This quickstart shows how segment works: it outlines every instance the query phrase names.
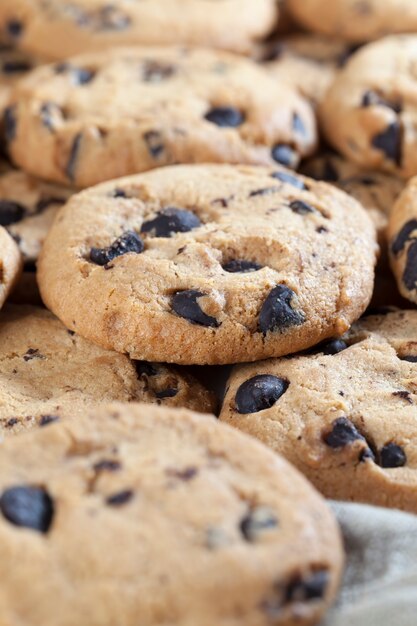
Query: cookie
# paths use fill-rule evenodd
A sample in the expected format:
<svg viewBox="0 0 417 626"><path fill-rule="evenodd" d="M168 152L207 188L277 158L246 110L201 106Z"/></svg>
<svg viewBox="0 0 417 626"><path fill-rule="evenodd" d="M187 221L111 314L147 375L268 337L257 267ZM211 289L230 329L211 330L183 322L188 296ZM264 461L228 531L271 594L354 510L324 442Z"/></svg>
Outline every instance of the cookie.
<svg viewBox="0 0 417 626"><path fill-rule="evenodd" d="M166 406L183 407L209 412L214 410L213 396L191 376L164 365L141 362L133 362L126 356L104 350L69 331L50 313L44 309L26 306L6 306L0 315L0 437L6 437L43 424L59 416L74 418L84 413L86 408L100 402L112 401L158 403Z"/></svg>
<svg viewBox="0 0 417 626"><path fill-rule="evenodd" d="M44 302L69 328L107 348L130 354L132 358L187 364L217 364L250 361L284 354L308 347L327 337L343 333L367 306L372 290L376 248L374 228L365 211L350 197L329 185L298 176L284 169L220 165L196 165L166 168L100 185L73 196L59 214L47 237L38 264L38 280Z"/></svg>
<svg viewBox="0 0 417 626"><path fill-rule="evenodd" d="M62 206L71 195L71 191L64 187L43 182L21 171L8 168L4 173L0 173L0 225L5 227L18 244L26 265L33 265L37 259L44 240L58 209Z"/></svg>
<svg viewBox="0 0 417 626"><path fill-rule="evenodd" d="M5 116L6 136L10 153L14 161L27 171L42 178L80 187L169 164L195 162L233 162L269 165L277 161L286 165L296 166L301 156L311 153L316 143L315 119L310 105L288 87L276 84L266 71L249 59L211 50L175 48L129 48L76 57L71 61L35 70L16 87ZM43 158L33 158L41 152Z"/></svg>
<svg viewBox="0 0 417 626"><path fill-rule="evenodd" d="M307 29L325 35L336 37L340 40L361 43L382 37L389 34L412 32L417 32L417 6L413 0L330 0L287 0L287 8L298 21Z"/></svg>
<svg viewBox="0 0 417 626"><path fill-rule="evenodd" d="M363 502L417 512L417 397L416 390L417 368L417 311L397 311L363 318L341 339L336 339L318 346L311 353L284 359L276 359L236 368L231 376L220 419L258 438L283 455L306 475L326 497Z"/></svg>
<svg viewBox="0 0 417 626"><path fill-rule="evenodd" d="M16 244L4 228L0 225L0 309L19 278L22 266L22 260L20 252Z"/></svg>
<svg viewBox="0 0 417 626"><path fill-rule="evenodd" d="M379 243L385 251L386 243L386 231L388 220L394 205L404 187L404 181L395 176L362 168L336 154L330 152L312 158L303 163L300 170L304 175L309 176L317 180L324 180L337 186L355 198L368 212L377 230Z"/></svg>
<svg viewBox="0 0 417 626"><path fill-rule="evenodd" d="M297 34L282 38L278 38L274 41L270 41L258 48L256 58L262 62L264 66L271 74L275 80L289 85L316 106L320 103L339 68L343 66L349 56L353 51L351 47L335 39L329 39L315 35L301 34Z"/></svg>
<svg viewBox="0 0 417 626"><path fill-rule="evenodd" d="M253 41L268 34L276 21L278 10L275 0L224 0L213 2L205 0L155 0L144 2L133 2L126 0L75 0L70 3L64 3L60 0L2 0L0 8L0 33L8 41L28 51L53 60L60 60L79 53L103 50L122 45L160 45L183 44L220 48L237 52L248 52Z"/></svg>
<svg viewBox="0 0 417 626"><path fill-rule="evenodd" d="M4 575L0 619L14 626L67 626L73 624L135 626L140 623L149 626L262 626L270 624L309 626L317 623L334 597L339 582L342 560L341 536L334 517L325 502L294 468L253 440L211 418L187 411L145 406L116 404L90 411L80 419L55 424L4 443L0 456L0 522L1 570Z"/></svg>
<svg viewBox="0 0 417 626"><path fill-rule="evenodd" d="M389 242L389 250L391 267L395 277L399 291L406 298L412 302L417 303L417 201L416 197L417 189L417 178L413 178L408 183L403 192L394 206L388 225L387 234Z"/></svg>
<svg viewBox="0 0 417 626"><path fill-rule="evenodd" d="M417 34L389 37L364 47L355 53L337 76L327 93L320 110L322 127L329 142L349 159L366 168L381 170L407 178L417 173L417 142L413 127L409 122L415 115L416 108L413 96L417 81L413 68L417 62Z"/></svg>

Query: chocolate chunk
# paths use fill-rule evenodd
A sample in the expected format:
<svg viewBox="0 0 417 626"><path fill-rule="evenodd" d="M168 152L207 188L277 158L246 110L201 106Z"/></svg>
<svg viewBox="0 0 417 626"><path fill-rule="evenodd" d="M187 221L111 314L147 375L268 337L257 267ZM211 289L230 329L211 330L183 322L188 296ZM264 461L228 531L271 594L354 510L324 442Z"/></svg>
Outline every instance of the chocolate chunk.
<svg viewBox="0 0 417 626"><path fill-rule="evenodd" d="M155 391L155 397L159 399L171 398L174 397L178 394L179 390L180 389L174 388L170 388L163 390L159 391Z"/></svg>
<svg viewBox="0 0 417 626"><path fill-rule="evenodd" d="M280 187L265 187L267 188L262 188L254 190L250 192L248 197L250 198L260 196L268 195L274 193L276 193L280 191Z"/></svg>
<svg viewBox="0 0 417 626"><path fill-rule="evenodd" d="M298 113L294 113L293 115L292 122L293 131L302 136L305 136L307 133L306 128L303 121L301 117Z"/></svg>
<svg viewBox="0 0 417 626"><path fill-rule="evenodd" d="M262 535L264 532L278 527L278 520L275 514L268 508L259 506L248 513L248 515L243 518L240 523L240 529L245 540L252 543L257 541Z"/></svg>
<svg viewBox="0 0 417 626"><path fill-rule="evenodd" d="M332 448L339 448L347 446L358 440L366 441L362 434L358 431L353 423L345 417L341 417L332 422L332 430L324 435L323 439L326 444Z"/></svg>
<svg viewBox="0 0 417 626"><path fill-rule="evenodd" d="M118 31L125 30L130 26L131 20L129 16L125 14L116 7L111 5L112 4L108 4L100 10L98 28L102 30L114 31Z"/></svg>
<svg viewBox="0 0 417 626"><path fill-rule="evenodd" d="M393 254L397 256L404 248L407 242L411 239L417 239L417 219L412 219L405 223L399 232L394 240L391 245L391 250ZM411 236L414 231L414 236Z"/></svg>
<svg viewBox="0 0 417 626"><path fill-rule="evenodd" d="M41 428L52 423L59 421L59 417L55 415L42 415L39 420L38 424Z"/></svg>
<svg viewBox="0 0 417 626"><path fill-rule="evenodd" d="M247 273L259 271L263 266L257 263L252 261L242 260L234 259L236 260L231 260L223 265L222 266L223 270L230 273Z"/></svg>
<svg viewBox="0 0 417 626"><path fill-rule="evenodd" d="M10 142L14 140L16 136L17 128L16 105L6 107L4 111L3 117L4 133L4 137L6 142Z"/></svg>
<svg viewBox="0 0 417 626"><path fill-rule="evenodd" d="M392 394L394 397L398 397L404 400L410 404L413 404L413 401L411 397L411 393L409 391L403 390L399 390L392 393Z"/></svg>
<svg viewBox="0 0 417 626"><path fill-rule="evenodd" d="M9 418L11 419L7 420L6 425L5 423L6 428L12 428L19 423L19 419L15 418Z"/></svg>
<svg viewBox="0 0 417 626"><path fill-rule="evenodd" d="M26 208L21 204L15 201L3 199L2 201L0 198L0 226L8 226L12 224L16 223L22 220L26 213Z"/></svg>
<svg viewBox="0 0 417 626"><path fill-rule="evenodd" d="M413 241L413 243L409 247L407 251L407 256L406 263L404 271L402 278L404 284L407 289L411 291L416 289L417 279L417 241Z"/></svg>
<svg viewBox="0 0 417 626"><path fill-rule="evenodd" d="M386 107L392 110L397 113L400 113L402 109L401 103L397 102L390 101L379 94L373 90L367 90L363 95L361 105L362 107L381 106Z"/></svg>
<svg viewBox="0 0 417 626"><path fill-rule="evenodd" d="M176 67L171 64L164 63L160 61L148 60L144 62L142 69L142 77L145 82L160 82L169 78L173 76L176 72Z"/></svg>
<svg viewBox="0 0 417 626"><path fill-rule="evenodd" d="M303 180L295 175L285 172L275 172L270 175L274 178L281 181L281 182L289 184L297 188L297 189L304 190L308 189Z"/></svg>
<svg viewBox="0 0 417 626"><path fill-rule="evenodd" d="M134 494L132 490L125 490L114 494L106 498L106 503L110 506L118 507L128 503L133 498Z"/></svg>
<svg viewBox="0 0 417 626"><path fill-rule="evenodd" d="M387 126L387 128L375 136L372 140L372 146L384 153L387 159L392 161L399 167L401 166L402 154L402 129L401 124L397 122L393 122Z"/></svg>
<svg viewBox="0 0 417 626"><path fill-rule="evenodd" d="M244 382L237 391L235 399L236 410L241 414L247 414L256 413L263 410L271 408L284 394L287 390L290 384L287 380L271 375L265 374L263 375L258 375Z"/></svg>
<svg viewBox="0 0 417 626"><path fill-rule="evenodd" d="M94 464L93 469L97 472L107 471L112 472L119 471L121 468L121 463L118 461L111 459L104 459Z"/></svg>
<svg viewBox="0 0 417 626"><path fill-rule="evenodd" d="M387 444L382 448L380 452L380 456L379 465L383 468L396 468L405 466L407 462L406 454L402 447L392 442Z"/></svg>
<svg viewBox="0 0 417 626"><path fill-rule="evenodd" d="M290 167L296 167L298 160L298 156L294 149L290 146L286 144L276 144L273 148L271 153L274 160L279 163L285 166Z"/></svg>
<svg viewBox="0 0 417 626"><path fill-rule="evenodd" d="M119 188L115 188L111 194L113 198L126 198L128 197L126 193L123 189Z"/></svg>
<svg viewBox="0 0 417 626"><path fill-rule="evenodd" d="M67 62L63 62L55 66L55 70L57 74L68 74L73 84L78 85L84 85L90 83L95 78L96 72L92 70L75 66Z"/></svg>
<svg viewBox="0 0 417 626"><path fill-rule="evenodd" d="M197 302L198 298L207 295L202 292L195 290L184 290L174 293L171 302L172 309L177 315L189 321L190 323L207 327L217 328L221 325L215 318L204 313Z"/></svg>
<svg viewBox="0 0 417 626"><path fill-rule="evenodd" d="M29 348L26 353L23 356L24 361L26 362L30 361L34 359L44 359L45 357L40 353L39 349L37 349Z"/></svg>
<svg viewBox="0 0 417 626"><path fill-rule="evenodd" d="M205 119L210 122L220 127L237 127L243 124L245 120L245 117L243 113L237 109L233 107L214 107L205 114Z"/></svg>
<svg viewBox="0 0 417 626"><path fill-rule="evenodd" d="M54 511L54 507L53 502L46 490L40 487L26 486L16 486L5 490L0 498L0 510L4 518L14 525L32 529L42 533L47 533L50 528L53 519Z"/></svg>
<svg viewBox="0 0 417 626"><path fill-rule="evenodd" d="M341 339L334 339L326 343L321 345L321 352L326 355L335 355L348 348L346 342Z"/></svg>
<svg viewBox="0 0 417 626"><path fill-rule="evenodd" d="M69 180L73 183L75 182L75 175L78 157L80 150L83 136L82 133L78 133L74 139L71 147L67 164L65 171L65 174Z"/></svg>
<svg viewBox="0 0 417 626"><path fill-rule="evenodd" d="M91 248L90 255L90 260L97 265L104 266L117 257L130 253L141 254L145 248L142 239L134 231L127 231L106 248Z"/></svg>
<svg viewBox="0 0 417 626"><path fill-rule="evenodd" d="M176 478L185 482L192 480L198 475L199 471L196 467L191 466L179 470L170 468L166 470L167 475L171 477Z"/></svg>
<svg viewBox="0 0 417 626"><path fill-rule="evenodd" d="M270 331L282 331L292 326L297 326L303 324L305 320L303 312L295 310L292 306L291 303L296 294L290 288L285 285L277 285L270 293L267 297L261 309L259 317L259 331L265 334Z"/></svg>
<svg viewBox="0 0 417 626"><path fill-rule="evenodd" d="M32 70L32 65L29 61L19 60L10 60L4 62L2 68L3 73L8 75L13 74L18 74L26 72Z"/></svg>
<svg viewBox="0 0 417 626"><path fill-rule="evenodd" d="M156 367L152 364L146 361L134 361L136 371L139 377L146 376L146 377L150 377L154 376L158 374L158 371Z"/></svg>
<svg viewBox="0 0 417 626"><path fill-rule="evenodd" d="M164 151L164 145L161 134L157 131L153 131L144 132L143 138L149 152L154 159L158 158Z"/></svg>
<svg viewBox="0 0 417 626"><path fill-rule="evenodd" d="M399 357L401 360L413 363L417 363L417 356L411 355L408 355L404 356L399 356Z"/></svg>
<svg viewBox="0 0 417 626"><path fill-rule="evenodd" d="M141 233L149 233L154 237L170 237L176 233L185 233L201 226L201 221L194 213L188 210L174 208L173 206L160 211L154 219L144 222L141 229Z"/></svg>
<svg viewBox="0 0 417 626"><path fill-rule="evenodd" d="M305 576L298 575L293 578L288 585L286 591L286 603L299 602L306 602L314 600L321 599L325 596L329 581L329 575L327 569L322 569Z"/></svg>
<svg viewBox="0 0 417 626"><path fill-rule="evenodd" d="M315 211L314 207L303 201L299 200L295 200L290 202L289 206L292 211L297 214L302 215L306 215L306 214L315 212Z"/></svg>
<svg viewBox="0 0 417 626"><path fill-rule="evenodd" d="M15 39L19 38L22 34L24 29L23 23L20 21L16 19L10 19L6 24L6 28L7 34L11 37Z"/></svg>

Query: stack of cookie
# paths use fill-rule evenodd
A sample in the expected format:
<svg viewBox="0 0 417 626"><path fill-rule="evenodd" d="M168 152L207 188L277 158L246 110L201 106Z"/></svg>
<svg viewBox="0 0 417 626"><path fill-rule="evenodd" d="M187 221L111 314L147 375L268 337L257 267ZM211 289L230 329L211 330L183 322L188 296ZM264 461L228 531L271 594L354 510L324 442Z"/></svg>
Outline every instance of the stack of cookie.
<svg viewBox="0 0 417 626"><path fill-rule="evenodd" d="M343 560L339 529L323 497L395 507L417 513L417 408L417 195L416 160L417 10L408 1L288 0L284 8L273 0L112 0L0 0L0 97L3 160L0 165L0 417L0 543L3 569L0 620L6 626L251 626L317 624L337 593Z"/></svg>

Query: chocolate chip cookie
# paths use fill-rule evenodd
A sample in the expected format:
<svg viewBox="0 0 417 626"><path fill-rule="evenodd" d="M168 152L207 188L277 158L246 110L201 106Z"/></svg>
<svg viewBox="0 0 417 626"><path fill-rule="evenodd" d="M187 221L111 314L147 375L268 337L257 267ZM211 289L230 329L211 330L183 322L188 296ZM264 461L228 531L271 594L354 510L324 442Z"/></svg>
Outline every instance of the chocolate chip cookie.
<svg viewBox="0 0 417 626"><path fill-rule="evenodd" d="M0 172L0 225L5 227L18 244L26 266L31 266L36 262L45 237L52 223L57 211L71 195L71 189L41 181L21 171L15 170L9 167L4 172Z"/></svg>
<svg viewBox="0 0 417 626"><path fill-rule="evenodd" d="M249 59L211 50L176 48L132 48L120 49L78 57L70 61L36 69L26 78L19 82L5 115L5 132L10 154L15 162L30 173L46 179L82 187L113 178L175 163L218 162L297 165L300 157L311 153L316 143L315 119L310 105L289 87L277 84L266 71Z"/></svg>
<svg viewBox="0 0 417 626"><path fill-rule="evenodd" d="M0 307L2 306L19 278L22 266L22 258L19 250L16 244L4 228L0 224Z"/></svg>
<svg viewBox="0 0 417 626"><path fill-rule="evenodd" d="M75 54L123 45L157 45L186 44L220 48L240 52L248 52L252 42L268 34L277 19L278 8L275 0L167 0L149 0L138 2L127 0L74 0L70 2L58 0L2 0L0 8L0 33L7 41L28 51L53 60L63 59Z"/></svg>
<svg viewBox="0 0 417 626"><path fill-rule="evenodd" d="M367 214L357 202L332 186L306 178L284 169L221 165L196 165L166 168L100 185L75 195L59 213L46 240L38 264L38 280L45 303L69 328L107 348L130 354L132 358L188 364L210 364L233 363L281 355L305 348L331 336L342 334L367 306L372 292L376 248L374 228Z"/></svg>
<svg viewBox="0 0 417 626"><path fill-rule="evenodd" d="M417 141L412 122L417 112L414 95L417 85L417 35L390 36L364 47L354 54L332 84L321 106L321 124L329 142L349 159L366 168L381 170L408 178L417 174Z"/></svg>
<svg viewBox="0 0 417 626"><path fill-rule="evenodd" d="M3 443L0 458L0 530L1 568L5 571L0 619L14 626L67 626L73 624L134 626L141 624L148 626L262 626L269 624L309 626L317 623L336 594L343 559L340 535L335 519L325 502L294 468L252 439L208 417L186 411L147 406L116 404L90 411L78 419L55 424Z"/></svg>
<svg viewBox="0 0 417 626"><path fill-rule="evenodd" d="M276 80L287 84L306 98L316 107L322 100L336 73L344 64L353 51L352 47L335 39L330 39L316 35L296 34L269 42L258 48L255 58L261 61Z"/></svg>
<svg viewBox="0 0 417 626"><path fill-rule="evenodd" d="M417 199L416 195L417 191L417 178L413 178L407 185L394 207L391 216L387 232L389 243L389 250L391 266L397 282L398 289L403 296L412 302L417 303Z"/></svg>
<svg viewBox="0 0 417 626"><path fill-rule="evenodd" d="M287 0L287 7L294 17L305 27L310 30L347 41L360 43L376 39L391 33L417 32L417 4L412 0L330 0Z"/></svg>
<svg viewBox="0 0 417 626"><path fill-rule="evenodd" d="M376 171L365 169L331 152L306 160L300 169L303 174L318 180L324 180L337 186L355 198L368 212L373 221L378 233L378 240L384 251L386 246L386 230L389 218L395 203L404 187L404 181L398 177Z"/></svg>
<svg viewBox="0 0 417 626"><path fill-rule="evenodd" d="M232 374L220 418L238 428L257 437L283 455L304 473L327 497L364 502L417 512L417 311L398 311L363 318L342 338L323 343L307 354L272 360L236 368Z"/></svg>
<svg viewBox="0 0 417 626"><path fill-rule="evenodd" d="M25 306L5 306L0 315L0 437L5 437L53 420L58 416L74 418L83 413L87 407L99 402L112 401L157 403L169 406L179 406L209 412L214 411L214 400L211 394L191 376L167 366L138 361L133 362L126 356L104 350L69 331L50 313L44 309Z"/></svg>

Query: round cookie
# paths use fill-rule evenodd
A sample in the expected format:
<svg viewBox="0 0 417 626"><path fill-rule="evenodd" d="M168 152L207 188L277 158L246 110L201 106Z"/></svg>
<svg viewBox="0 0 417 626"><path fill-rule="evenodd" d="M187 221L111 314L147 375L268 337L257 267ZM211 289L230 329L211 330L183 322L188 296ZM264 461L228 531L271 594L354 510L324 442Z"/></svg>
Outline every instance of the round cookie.
<svg viewBox="0 0 417 626"><path fill-rule="evenodd" d="M256 56L276 81L286 83L306 98L315 106L321 102L337 71L346 61L353 50L345 44L336 40L308 34L296 34L287 37L268 42L258 49Z"/></svg>
<svg viewBox="0 0 417 626"><path fill-rule="evenodd" d="M329 152L305 161L300 169L303 174L318 180L322 180L332 183L352 196L367 210L377 230L379 242L385 250L386 238L386 230L390 214L397 199L404 187L404 181L398 177L376 171L364 169L349 161L335 154Z"/></svg>
<svg viewBox="0 0 417 626"><path fill-rule="evenodd" d="M128 48L82 56L58 65L41 67L18 83L6 113L6 137L11 158L25 170L40 177L84 188L101 181L174 163L217 162L271 164L277 161L286 165L296 166L300 158L313 152L316 141L316 124L312 110L308 103L287 86L276 84L266 71L251 60L225 53L200 49L168 48ZM42 159L34 158L41 151Z"/></svg>
<svg viewBox="0 0 417 626"><path fill-rule="evenodd" d="M231 376L220 419L256 437L284 456L297 467L329 498L358 501L417 512L417 348L417 311L396 311L362 318L344 337L318 346L311 353L284 359L276 359L236 368Z"/></svg>
<svg viewBox="0 0 417 626"><path fill-rule="evenodd" d="M6 40L28 51L53 60L65 59L70 56L80 53L101 50L123 45L162 45L181 44L207 46L239 52L248 52L253 41L268 34L277 20L278 10L275 0L165 0L149 0L138 2L121 0L73 0L69 3L56 0L3 0L0 6L0 32Z"/></svg>
<svg viewBox="0 0 417 626"><path fill-rule="evenodd" d="M22 266L22 260L20 252L16 244L4 228L0 225L0 309L19 278Z"/></svg>
<svg viewBox="0 0 417 626"><path fill-rule="evenodd" d="M38 264L38 280L44 302L69 328L107 348L130 354L132 358L188 364L216 364L241 362L281 355L308 347L327 337L344 333L366 307L371 296L376 252L375 231L365 211L349 196L329 185L299 176L284 169L221 165L167 167L144 174L103 184L73 196L59 214L47 237Z"/></svg>
<svg viewBox="0 0 417 626"><path fill-rule="evenodd" d="M352 0L293 0L287 0L287 7L290 12L305 28L324 35L333 36L346 41L361 43L382 37L389 34L412 32L417 32L417 6L413 0L368 0L364 1Z"/></svg>
<svg viewBox="0 0 417 626"><path fill-rule="evenodd" d="M391 214L387 231L391 267L397 282L398 289L403 296L412 302L417 303L417 201L416 197L417 189L417 178L413 178L408 183L395 205Z"/></svg>
<svg viewBox="0 0 417 626"><path fill-rule="evenodd" d="M158 403L167 406L182 407L209 412L215 410L213 396L191 376L164 365L141 362L132 362L127 356L107 351L70 332L50 313L44 309L26 306L6 306L0 315L0 437L6 437L55 419L57 415L72 418L83 414L88 407L101 402L112 401Z"/></svg>
<svg viewBox="0 0 417 626"><path fill-rule="evenodd" d="M321 105L320 116L324 132L331 144L349 159L366 168L386 171L407 178L417 173L417 142L413 126L417 111L414 99L414 91L417 86L417 78L413 69L417 61L417 34L389 37L363 47L351 57L344 69L339 72Z"/></svg>
<svg viewBox="0 0 417 626"><path fill-rule="evenodd" d="M149 626L261 626L271 624L307 626L317 624L337 591L343 558L340 534L335 518L325 502L294 468L252 439L208 417L186 411L146 406L116 404L95 409L79 419L56 424L3 443L0 458L0 571L4 580L0 616L12 626L69 626L73 624L135 626L140 623Z"/></svg>
<svg viewBox="0 0 417 626"><path fill-rule="evenodd" d="M26 265L35 264L44 240L58 209L65 203L72 193L70 189L38 180L24 172L8 168L4 173L0 172L0 225L5 227L18 244Z"/></svg>

